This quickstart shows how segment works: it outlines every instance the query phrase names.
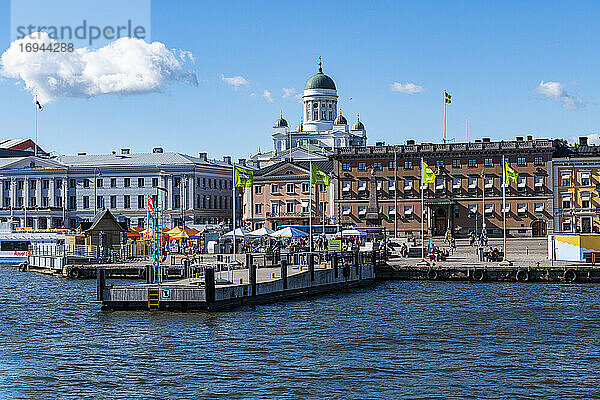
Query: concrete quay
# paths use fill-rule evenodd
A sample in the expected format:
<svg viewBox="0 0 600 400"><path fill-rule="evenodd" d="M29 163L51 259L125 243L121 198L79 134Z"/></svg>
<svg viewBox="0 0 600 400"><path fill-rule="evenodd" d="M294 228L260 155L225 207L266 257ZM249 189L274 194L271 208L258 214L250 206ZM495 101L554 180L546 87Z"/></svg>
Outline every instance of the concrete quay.
<svg viewBox="0 0 600 400"><path fill-rule="evenodd" d="M333 257L331 262L318 265L309 257L308 265L287 265L287 260L283 259L280 267L259 268L250 260L251 268L237 269L227 271L217 272L212 268L204 269L202 277L192 277L170 282L127 285L106 285L106 278L104 270L99 270L97 282L97 298L102 304L102 310L165 310L172 311L217 310L229 309L244 305L259 304L298 298L372 284L376 279L372 263L358 262L359 257L355 257L352 263Z"/></svg>
<svg viewBox="0 0 600 400"><path fill-rule="evenodd" d="M378 280L426 280L449 281L494 282L536 282L577 283L600 283L600 267L594 265L568 261L552 261L547 258L547 239L520 238L507 240L508 253L507 259L511 261L510 265L497 262L479 261L476 248L469 246L468 240L457 240L456 248L445 261L433 261L426 265L419 263L420 259L410 258L392 258L385 264L378 265L375 272ZM487 247L502 247L502 239L490 239ZM441 240L437 240L435 244L442 248L449 248Z"/></svg>

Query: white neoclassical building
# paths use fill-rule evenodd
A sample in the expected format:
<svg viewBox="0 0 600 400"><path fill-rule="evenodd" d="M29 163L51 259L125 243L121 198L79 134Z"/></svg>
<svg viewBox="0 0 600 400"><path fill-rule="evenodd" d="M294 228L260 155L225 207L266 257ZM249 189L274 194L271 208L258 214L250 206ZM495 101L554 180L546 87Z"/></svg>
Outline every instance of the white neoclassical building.
<svg viewBox="0 0 600 400"><path fill-rule="evenodd" d="M307 80L302 97L303 107L300 123L296 129L291 129L286 119L281 115L274 125L272 134L273 150L266 153L259 153L251 159L264 163L269 161L274 162L287 158L299 159L320 158L327 158L336 147L365 146L367 142L367 136L365 126L357 115L356 121L350 126L338 106L338 95L336 86L332 78L323 73L322 64L319 57L318 72Z"/></svg>

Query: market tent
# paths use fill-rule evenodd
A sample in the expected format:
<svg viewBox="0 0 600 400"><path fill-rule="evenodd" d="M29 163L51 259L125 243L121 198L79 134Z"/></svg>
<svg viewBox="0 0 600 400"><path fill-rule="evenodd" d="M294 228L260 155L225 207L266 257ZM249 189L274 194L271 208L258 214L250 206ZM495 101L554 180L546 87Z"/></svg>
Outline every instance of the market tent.
<svg viewBox="0 0 600 400"><path fill-rule="evenodd" d="M248 236L253 237L264 237L271 236L275 231L264 227L259 229L258 229L248 233Z"/></svg>
<svg viewBox="0 0 600 400"><path fill-rule="evenodd" d="M198 233L198 231L190 228L191 229L186 229L175 235L172 235L170 239L175 240L187 239L192 237Z"/></svg>
<svg viewBox="0 0 600 400"><path fill-rule="evenodd" d="M305 232L296 228L291 227L287 227L282 229L281 229L271 234L271 237L278 238L291 238L305 236L310 236Z"/></svg>
<svg viewBox="0 0 600 400"><path fill-rule="evenodd" d="M130 228L127 232L127 239L136 240L140 239L141 237L140 231L133 228Z"/></svg>
<svg viewBox="0 0 600 400"><path fill-rule="evenodd" d="M155 237L154 230L153 228L149 228L139 233L141 234L141 239L152 239ZM167 233L168 229L164 227L161 229L163 233L163 239L165 239L168 237Z"/></svg>
<svg viewBox="0 0 600 400"><path fill-rule="evenodd" d="M247 236L249 232L248 230L241 228L236 228L235 230L235 234L236 238L239 237L241 238ZM223 235L223 237L232 237L234 236L234 232L233 230Z"/></svg>
<svg viewBox="0 0 600 400"><path fill-rule="evenodd" d="M168 230L166 233L171 236L176 235L182 232L183 229L179 226L177 226L172 229Z"/></svg>
<svg viewBox="0 0 600 400"><path fill-rule="evenodd" d="M342 236L366 236L366 232L354 229L348 229L350 230L345 230L342 232Z"/></svg>

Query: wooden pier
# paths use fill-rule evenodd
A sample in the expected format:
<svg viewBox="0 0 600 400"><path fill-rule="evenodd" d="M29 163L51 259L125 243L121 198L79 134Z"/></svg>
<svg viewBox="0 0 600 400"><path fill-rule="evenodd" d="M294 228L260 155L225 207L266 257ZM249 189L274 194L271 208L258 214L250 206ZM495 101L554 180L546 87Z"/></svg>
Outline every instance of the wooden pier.
<svg viewBox="0 0 600 400"><path fill-rule="evenodd" d="M296 298L304 298L312 295L372 284L375 280L373 263L359 262L358 253L353 263L338 262L338 257L332 257L330 262L320 265L316 265L313 258L309 257L308 265L288 265L285 259L281 261L279 268L259 268L249 259L250 268L226 271L226 280L222 276L216 276L215 270L211 268L205 269L203 278L187 278L176 281L159 284L147 284L107 286L105 270L98 270L97 289L97 299L102 302L102 310L172 310L177 311L200 310L222 310L248 304L260 304Z"/></svg>

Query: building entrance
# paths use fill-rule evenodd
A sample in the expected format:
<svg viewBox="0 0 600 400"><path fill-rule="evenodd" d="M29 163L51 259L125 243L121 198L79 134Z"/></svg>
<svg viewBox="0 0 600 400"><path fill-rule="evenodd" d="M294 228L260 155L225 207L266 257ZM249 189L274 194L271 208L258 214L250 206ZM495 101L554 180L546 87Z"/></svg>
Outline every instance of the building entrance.
<svg viewBox="0 0 600 400"><path fill-rule="evenodd" d="M445 235L448 226L447 221L447 213L445 209L441 208L436 208L434 218L434 223L433 236L441 236Z"/></svg>

